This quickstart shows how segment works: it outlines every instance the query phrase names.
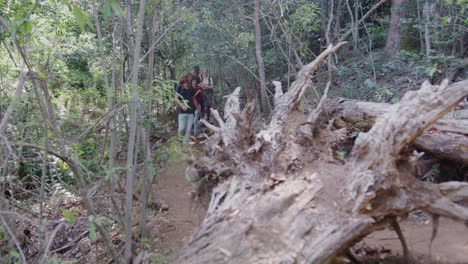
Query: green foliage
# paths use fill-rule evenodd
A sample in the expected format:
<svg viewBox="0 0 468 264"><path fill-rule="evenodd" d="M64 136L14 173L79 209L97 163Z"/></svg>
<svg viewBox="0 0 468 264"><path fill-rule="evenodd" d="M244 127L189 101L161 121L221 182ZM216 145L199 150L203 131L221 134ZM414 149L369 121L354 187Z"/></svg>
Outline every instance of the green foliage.
<svg viewBox="0 0 468 264"><path fill-rule="evenodd" d="M88 218L89 232L89 236L92 241L96 241L97 237L96 229L96 225L104 226L107 225L112 225L112 221L105 217L101 216L96 217L93 215L89 215Z"/></svg>
<svg viewBox="0 0 468 264"><path fill-rule="evenodd" d="M89 231L89 236L92 241L96 241L97 236L96 233L95 219L94 215L90 215L89 217L88 215Z"/></svg>
<svg viewBox="0 0 468 264"><path fill-rule="evenodd" d="M345 160L345 158L346 152L344 151L336 151L336 152L338 159L339 159L343 161Z"/></svg>
<svg viewBox="0 0 468 264"><path fill-rule="evenodd" d="M110 17L115 16L119 16L124 14L123 10L117 2L118 1L112 0L108 0L103 4L102 9L103 16L106 20Z"/></svg>
<svg viewBox="0 0 468 264"><path fill-rule="evenodd" d="M63 209L61 209L63 217L67 220L70 225L73 225L75 222L75 216L70 211Z"/></svg>
<svg viewBox="0 0 468 264"><path fill-rule="evenodd" d="M436 178L439 176L440 172L440 164L438 163L434 163L436 164L433 164L430 170L425 174L421 177L421 180L432 182L435 182Z"/></svg>
<svg viewBox="0 0 468 264"><path fill-rule="evenodd" d="M311 1L303 0L299 0L301 1L296 1L299 5L291 16L291 23L294 31L299 32L303 34L313 31L318 31L319 27L320 20L318 18L320 10L319 6L315 3Z"/></svg>
<svg viewBox="0 0 468 264"><path fill-rule="evenodd" d="M375 101L378 102L385 102L389 100L386 98L391 98L394 94L388 87L384 86L383 87L377 90L375 94Z"/></svg>
<svg viewBox="0 0 468 264"><path fill-rule="evenodd" d="M92 28L94 27L89 18L79 6L75 4L71 4L70 7L71 10L70 10L75 18L76 22L79 26L82 32L83 31L84 31L86 25L90 26Z"/></svg>

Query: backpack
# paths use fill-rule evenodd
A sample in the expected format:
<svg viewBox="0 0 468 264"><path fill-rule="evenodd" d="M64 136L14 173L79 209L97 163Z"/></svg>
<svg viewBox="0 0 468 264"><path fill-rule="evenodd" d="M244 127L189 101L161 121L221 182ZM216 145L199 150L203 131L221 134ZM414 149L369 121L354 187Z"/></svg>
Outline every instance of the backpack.
<svg viewBox="0 0 468 264"><path fill-rule="evenodd" d="M208 78L208 85L211 85L211 79L212 79L210 75ZM202 76L201 74L201 82L203 82L204 78L203 74Z"/></svg>

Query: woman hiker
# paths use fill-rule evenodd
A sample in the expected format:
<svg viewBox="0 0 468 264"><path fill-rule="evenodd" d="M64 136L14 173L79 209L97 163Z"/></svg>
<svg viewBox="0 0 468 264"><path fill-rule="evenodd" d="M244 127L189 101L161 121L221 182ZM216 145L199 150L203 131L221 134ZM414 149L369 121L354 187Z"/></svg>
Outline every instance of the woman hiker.
<svg viewBox="0 0 468 264"><path fill-rule="evenodd" d="M200 119L203 119L205 114L206 109L206 105L210 102L204 98L209 98L204 89L200 87L197 83L197 82L196 78L192 79L192 88L194 89L195 93L195 97L198 104L198 106L195 112L194 130L195 138L196 139L199 135L201 131L200 130Z"/></svg>
<svg viewBox="0 0 468 264"><path fill-rule="evenodd" d="M209 74L208 69L209 68L203 67L202 70L201 81L200 85L203 89L207 95L207 103L206 107L207 121L210 121L211 112L210 109L213 104L214 100L214 93L213 89L214 85L213 80Z"/></svg>
<svg viewBox="0 0 468 264"><path fill-rule="evenodd" d="M190 137L191 132L194 121L194 113L198 105L198 103L195 97L195 90L191 87L192 75L186 71L179 79L179 85L176 89L175 100L178 106L178 133L184 135L184 144L187 144Z"/></svg>

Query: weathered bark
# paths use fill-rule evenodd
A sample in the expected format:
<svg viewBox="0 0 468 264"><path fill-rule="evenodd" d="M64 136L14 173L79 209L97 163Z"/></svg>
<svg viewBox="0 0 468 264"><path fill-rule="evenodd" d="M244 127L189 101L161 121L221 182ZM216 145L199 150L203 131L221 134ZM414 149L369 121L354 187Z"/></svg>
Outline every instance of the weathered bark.
<svg viewBox="0 0 468 264"><path fill-rule="evenodd" d="M392 0L392 4L391 15L390 25L388 31L386 45L384 51L389 55L395 55L400 52L402 36L401 31L401 20L404 16L405 12L404 5L408 0Z"/></svg>
<svg viewBox="0 0 468 264"><path fill-rule="evenodd" d="M276 83L278 94L275 98L275 107L270 124L257 134L252 130L254 104L249 104L241 111L238 105L239 88L228 99L225 111L225 121L215 113L220 127L210 126L216 131L206 146L208 157L196 161L187 170L187 176L192 179L203 176L225 177L225 181L214 189L205 219L188 243L182 248L176 263L330 263L335 256L369 233L395 222L396 217L403 216L414 209L424 209L434 214L447 216L460 221L468 221L468 210L453 203L454 198L466 197L466 183L441 186L420 182L409 174L408 154L404 150L421 132L454 107L463 95L468 92L468 87L449 88L445 83L437 87L425 83L419 92L409 92L393 110L380 118L368 133L361 133L356 141L351 161L343 165L333 161L333 146L343 140L346 131L342 129L334 130L329 126L323 128L317 118L325 101L324 97L316 110L307 115L296 110L304 91L312 86L310 78L321 62L343 44L326 49L314 62L303 67L288 93L282 95Z"/></svg>
<svg viewBox="0 0 468 264"><path fill-rule="evenodd" d="M430 127L422 132L422 133L413 143L415 147L431 153L441 158L448 159L463 163L468 165L468 120L462 120L466 111L457 111L451 115L439 120ZM382 103L363 102L354 100L339 99L328 102L328 108L333 114L335 118L338 122L343 121L359 129L365 130L370 128L378 117L383 115L388 112L392 111L394 105L390 104ZM457 87L468 87L468 80L456 83L450 86L451 89L457 89Z"/></svg>

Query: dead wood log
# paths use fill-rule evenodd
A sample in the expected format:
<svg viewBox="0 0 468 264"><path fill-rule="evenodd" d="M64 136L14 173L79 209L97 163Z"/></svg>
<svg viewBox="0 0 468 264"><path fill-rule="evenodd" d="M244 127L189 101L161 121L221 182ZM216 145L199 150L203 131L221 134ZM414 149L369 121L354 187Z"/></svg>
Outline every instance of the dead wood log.
<svg viewBox="0 0 468 264"><path fill-rule="evenodd" d="M440 158L452 160L468 165L468 120L464 120L458 117L463 117L464 110L460 111L456 111L438 121L426 129L421 135L417 137L413 143L415 147L424 151L432 153ZM350 124L358 129L367 130L373 125L377 117L381 116L386 113L393 110L393 105L385 103L377 103L357 101L355 100L340 99L328 101L328 110L332 112L335 119ZM468 79L451 85L451 90L468 86Z"/></svg>
<svg viewBox="0 0 468 264"><path fill-rule="evenodd" d="M310 78L320 62L344 44L330 47L315 60L301 70L296 81L286 94L275 96L275 108L271 122L257 134L250 128L252 105L248 105L242 112L234 107L235 131L226 132L226 122L219 120L219 127L214 127L215 132L206 146L207 157L193 162L193 167L187 170L190 175L224 177L224 181L215 188L204 221L181 251L175 263L330 263L345 250L371 232L395 224L396 217L404 217L413 210L423 209L436 215L446 216L462 222L468 221L468 209L459 206L452 200L467 196L465 184L437 185L418 181L410 174L412 163L405 147L412 142L426 129L454 107L459 100L468 92L468 87L449 88L446 82L439 86L431 86L426 82L418 92L410 92L389 112L378 118L371 130L358 136L351 161L344 164L333 161L328 148L343 138L343 130L333 130L330 125L325 128L313 120L317 113L306 115L298 111L296 107L304 91L311 87ZM309 124L310 130L299 129ZM225 111L225 120L229 117L229 111ZM233 96L227 100L236 101Z"/></svg>

